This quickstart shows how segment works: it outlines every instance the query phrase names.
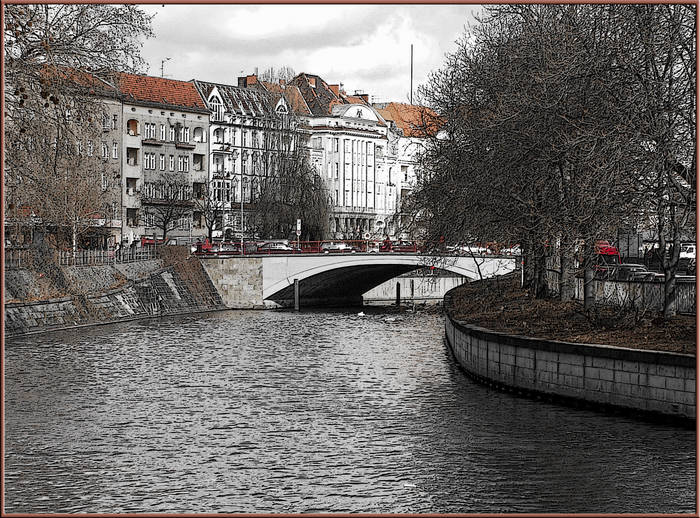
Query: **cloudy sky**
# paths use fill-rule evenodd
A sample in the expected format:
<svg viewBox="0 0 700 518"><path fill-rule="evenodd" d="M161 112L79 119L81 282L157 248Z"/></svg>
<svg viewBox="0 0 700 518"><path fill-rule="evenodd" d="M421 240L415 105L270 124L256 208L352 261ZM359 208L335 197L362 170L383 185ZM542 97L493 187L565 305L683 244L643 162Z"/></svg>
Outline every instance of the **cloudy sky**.
<svg viewBox="0 0 700 518"><path fill-rule="evenodd" d="M236 85L236 77L271 67L290 66L297 72L315 73L331 84L342 83L349 93L359 90L366 92L376 101L408 101L410 86L410 45L414 44L414 88L425 81L429 72L443 65L445 54L454 50L455 41L480 8L474 5L158 5L142 6L145 11L156 15L153 21L155 37L144 42L143 55L150 66L148 74L160 75L161 59L172 58L165 63L165 77L186 80L194 78Z"/></svg>

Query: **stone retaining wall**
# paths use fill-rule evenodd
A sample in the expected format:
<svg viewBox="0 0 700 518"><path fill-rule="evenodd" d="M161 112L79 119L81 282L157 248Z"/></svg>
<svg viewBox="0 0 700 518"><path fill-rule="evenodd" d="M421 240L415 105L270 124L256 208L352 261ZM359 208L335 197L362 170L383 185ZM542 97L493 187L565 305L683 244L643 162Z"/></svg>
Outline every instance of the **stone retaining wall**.
<svg viewBox="0 0 700 518"><path fill-rule="evenodd" d="M447 341L457 360L468 374L479 380L502 387L530 393L543 394L564 400L584 401L603 408L612 407L688 420L696 420L696 358L690 355L543 340L494 332L456 320L450 315L451 297L449 293L445 296L446 316L445 328Z"/></svg>
<svg viewBox="0 0 700 518"><path fill-rule="evenodd" d="M211 282L204 276L196 285L181 278L172 266L150 273L147 277L127 282L125 286L93 295L56 298L42 301L5 304L5 332L7 336L61 329L91 324L115 322L137 318L143 318L224 309L222 301Z"/></svg>

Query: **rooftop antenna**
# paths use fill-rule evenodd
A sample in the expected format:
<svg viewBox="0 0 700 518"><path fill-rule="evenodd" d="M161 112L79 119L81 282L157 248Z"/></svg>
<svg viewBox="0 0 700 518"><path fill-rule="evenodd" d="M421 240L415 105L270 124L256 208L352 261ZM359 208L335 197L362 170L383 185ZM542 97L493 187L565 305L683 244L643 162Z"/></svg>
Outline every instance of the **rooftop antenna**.
<svg viewBox="0 0 700 518"><path fill-rule="evenodd" d="M413 44L411 44L410 49L410 104L413 105Z"/></svg>
<svg viewBox="0 0 700 518"><path fill-rule="evenodd" d="M161 78L165 77L164 76L164 63L172 59L169 57L164 58L166 59L161 60Z"/></svg>

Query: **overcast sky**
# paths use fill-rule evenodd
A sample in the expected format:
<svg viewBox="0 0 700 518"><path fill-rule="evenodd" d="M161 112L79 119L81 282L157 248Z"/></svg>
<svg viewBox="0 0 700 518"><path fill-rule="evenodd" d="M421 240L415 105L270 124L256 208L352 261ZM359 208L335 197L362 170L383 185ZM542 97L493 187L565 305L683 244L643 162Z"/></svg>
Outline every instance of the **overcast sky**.
<svg viewBox="0 0 700 518"><path fill-rule="evenodd" d="M144 42L143 55L150 67L149 75L160 75L161 59L172 58L165 63L165 76L180 80L198 79L235 85L237 76L253 73L257 66L261 73L267 67L291 66L296 72L315 73L331 84L342 83L348 94L360 89L377 101L408 101L410 86L410 45L414 44L414 88L425 81L430 71L442 66L445 54L455 49L455 43L480 6L469 5L152 5L142 7L146 12L156 14L153 23L155 37Z"/></svg>

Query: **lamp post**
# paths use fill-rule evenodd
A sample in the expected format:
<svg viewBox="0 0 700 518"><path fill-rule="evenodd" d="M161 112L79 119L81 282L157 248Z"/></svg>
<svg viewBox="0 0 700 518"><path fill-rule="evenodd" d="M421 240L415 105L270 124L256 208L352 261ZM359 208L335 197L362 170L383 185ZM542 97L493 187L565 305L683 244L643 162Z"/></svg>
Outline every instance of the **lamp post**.
<svg viewBox="0 0 700 518"><path fill-rule="evenodd" d="M244 228L243 209L243 199L244 195L243 184L243 165L241 162L240 173L241 178L240 183L240 191L241 197L240 204L241 240L241 255L244 255L244 239L243 232ZM242 155L242 160L244 159Z"/></svg>

